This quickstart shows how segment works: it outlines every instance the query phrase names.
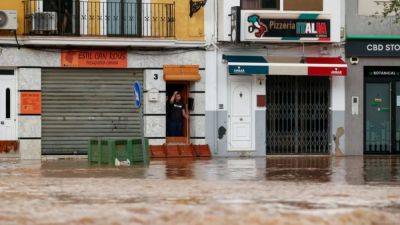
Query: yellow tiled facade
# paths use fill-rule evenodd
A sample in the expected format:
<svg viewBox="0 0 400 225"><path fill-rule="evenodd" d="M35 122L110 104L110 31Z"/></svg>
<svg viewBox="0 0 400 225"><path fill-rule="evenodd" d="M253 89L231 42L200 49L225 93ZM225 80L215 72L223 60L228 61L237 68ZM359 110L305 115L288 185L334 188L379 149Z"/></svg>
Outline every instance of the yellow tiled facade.
<svg viewBox="0 0 400 225"><path fill-rule="evenodd" d="M152 0L153 3L175 3L176 31L176 38L179 40L204 40L204 10L203 8L191 17L189 16L190 10L190 6L189 4L190 0Z"/></svg>
<svg viewBox="0 0 400 225"><path fill-rule="evenodd" d="M0 10L15 10L17 11L18 19L18 28L17 33L19 34L23 34L24 30L24 5L23 1L19 0L1 0L0 3ZM1 32L0 34L2 34Z"/></svg>

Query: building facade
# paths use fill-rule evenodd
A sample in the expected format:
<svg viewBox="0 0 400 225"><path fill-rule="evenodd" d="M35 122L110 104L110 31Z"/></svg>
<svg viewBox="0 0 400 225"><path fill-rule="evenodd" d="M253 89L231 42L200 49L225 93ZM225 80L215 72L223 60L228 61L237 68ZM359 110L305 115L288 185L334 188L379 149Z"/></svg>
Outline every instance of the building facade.
<svg viewBox="0 0 400 225"><path fill-rule="evenodd" d="M40 159L42 155L86 154L88 140L95 138L127 138L140 137L143 133L152 146L164 145L167 140L166 133L166 94L177 89L184 94L185 101L191 99L190 118L186 123L185 139L194 144L205 145L205 67L204 10L200 7L192 7L192 1L146 0L31 0L23 1L5 0L0 3L0 16L7 16L5 24L0 24L0 122L0 149L2 156L19 157L23 159ZM132 86L135 81L143 83L143 118L134 105L134 95ZM142 131L140 121L144 121Z"/></svg>
<svg viewBox="0 0 400 225"><path fill-rule="evenodd" d="M347 65L342 59L343 52L342 43L344 27L342 1L316 0L302 1L280 0L273 1L253 0L225 0L221 1L208 1L208 7L216 9L212 12L206 10L206 24L215 24L206 27L206 41L211 44L206 54L207 79L206 84L206 136L214 155L223 156L261 156L277 154L347 154L345 147L345 78L347 74Z"/></svg>
<svg viewBox="0 0 400 225"><path fill-rule="evenodd" d="M350 155L375 154L393 154L400 153L400 129L399 125L400 117L399 111L400 101L399 65L400 61L400 27L394 22L395 18L390 15L386 18L380 16L383 5L377 5L376 1L368 0L360 0L358 1L346 1L346 33L347 37L346 46L346 56L349 67L349 75L346 82L346 126L347 124L346 137L349 140L345 146Z"/></svg>

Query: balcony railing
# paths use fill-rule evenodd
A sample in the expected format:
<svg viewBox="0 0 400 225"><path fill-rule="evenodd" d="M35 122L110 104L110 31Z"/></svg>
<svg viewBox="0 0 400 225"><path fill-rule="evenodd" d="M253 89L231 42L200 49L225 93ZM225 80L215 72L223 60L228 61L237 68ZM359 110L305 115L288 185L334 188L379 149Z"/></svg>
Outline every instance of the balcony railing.
<svg viewBox="0 0 400 225"><path fill-rule="evenodd" d="M137 0L36 0L24 0L25 14L25 31L26 35L84 36L104 36L127 37L139 37L170 38L175 37L175 4L163 3L141 3Z"/></svg>

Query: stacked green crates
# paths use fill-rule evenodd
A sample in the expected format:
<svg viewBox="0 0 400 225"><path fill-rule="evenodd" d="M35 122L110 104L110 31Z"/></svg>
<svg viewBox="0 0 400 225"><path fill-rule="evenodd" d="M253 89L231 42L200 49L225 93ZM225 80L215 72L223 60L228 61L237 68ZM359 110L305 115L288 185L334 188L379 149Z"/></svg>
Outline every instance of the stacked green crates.
<svg viewBox="0 0 400 225"><path fill-rule="evenodd" d="M98 139L89 141L88 157L88 162L95 164L115 165L115 159L118 159L120 162L129 160L131 164L136 163L148 163L149 159L148 148L148 141L149 140L145 139L144 149L142 146L142 139L117 140L102 140Z"/></svg>

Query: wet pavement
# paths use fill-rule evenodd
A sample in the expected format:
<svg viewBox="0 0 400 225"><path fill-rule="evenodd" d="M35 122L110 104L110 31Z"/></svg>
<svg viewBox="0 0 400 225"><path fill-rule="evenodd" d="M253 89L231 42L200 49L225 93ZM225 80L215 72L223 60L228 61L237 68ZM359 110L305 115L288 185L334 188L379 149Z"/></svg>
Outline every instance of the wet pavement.
<svg viewBox="0 0 400 225"><path fill-rule="evenodd" d="M0 224L236 224L400 224L400 156L366 156L341 158L323 157L274 157L250 159L246 158L222 158L197 160L183 159L153 160L149 166L136 165L132 168L118 168L90 165L84 160L52 160L39 162L0 160Z"/></svg>

